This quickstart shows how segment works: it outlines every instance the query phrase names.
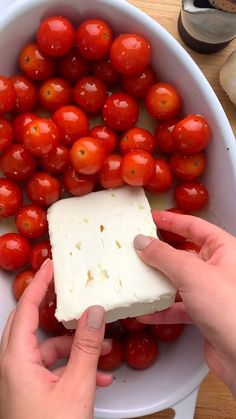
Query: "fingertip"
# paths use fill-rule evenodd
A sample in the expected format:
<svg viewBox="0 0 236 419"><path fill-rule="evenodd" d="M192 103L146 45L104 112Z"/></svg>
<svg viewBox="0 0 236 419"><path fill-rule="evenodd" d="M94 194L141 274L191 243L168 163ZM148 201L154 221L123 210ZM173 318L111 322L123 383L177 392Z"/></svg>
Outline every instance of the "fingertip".
<svg viewBox="0 0 236 419"><path fill-rule="evenodd" d="M142 251L152 242L152 238L151 237L140 234L135 237L133 242L134 246L134 248L138 251Z"/></svg>

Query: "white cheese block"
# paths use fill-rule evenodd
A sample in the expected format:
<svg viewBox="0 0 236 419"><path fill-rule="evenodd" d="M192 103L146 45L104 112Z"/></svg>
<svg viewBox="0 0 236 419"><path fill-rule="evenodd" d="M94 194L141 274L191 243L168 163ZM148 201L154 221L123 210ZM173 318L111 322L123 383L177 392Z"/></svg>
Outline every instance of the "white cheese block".
<svg viewBox="0 0 236 419"><path fill-rule="evenodd" d="M133 239L137 234L141 234L156 237L156 227L153 221L148 201L142 188L126 187L114 190L99 191L82 197L78 197L61 200L51 206L48 211L49 230L54 266L55 289L57 296L56 318L61 321L69 328L75 328L77 321L87 307L95 304L102 305L106 312L106 321L110 322L123 318L136 316L166 309L173 303L176 291L164 275L143 263L136 254L133 245Z"/></svg>

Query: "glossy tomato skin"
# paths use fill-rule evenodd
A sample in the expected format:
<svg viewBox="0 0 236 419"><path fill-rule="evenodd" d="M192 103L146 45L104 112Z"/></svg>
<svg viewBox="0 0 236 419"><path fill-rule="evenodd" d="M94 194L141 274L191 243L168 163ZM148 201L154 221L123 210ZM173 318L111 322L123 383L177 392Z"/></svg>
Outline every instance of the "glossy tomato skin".
<svg viewBox="0 0 236 419"><path fill-rule="evenodd" d="M139 322L134 318L124 318L126 319L121 319L120 321L125 330L129 332L139 332L144 331L147 327L148 326Z"/></svg>
<svg viewBox="0 0 236 419"><path fill-rule="evenodd" d="M29 178L34 172L36 168L36 161L34 157L27 151L23 145L19 144L12 144L2 155L0 159L0 168L6 177L12 180L17 181L23 181Z"/></svg>
<svg viewBox="0 0 236 419"><path fill-rule="evenodd" d="M121 169L122 179L128 184L132 186L142 186L148 183L149 180L154 172L155 168L155 163L154 159L151 154L145 151L139 150L135 150L137 151L132 151L126 154L123 158Z"/></svg>
<svg viewBox="0 0 236 419"><path fill-rule="evenodd" d="M55 70L55 60L47 56L41 51L40 51L39 47L37 43L30 43L23 48L20 53L19 58L19 66L23 73L31 79L38 81L42 81L52 76Z"/></svg>
<svg viewBox="0 0 236 419"><path fill-rule="evenodd" d="M95 61L92 66L93 72L95 76L96 77L100 79L107 84L114 84L119 82L120 76L118 72L112 67L109 56L99 61Z"/></svg>
<svg viewBox="0 0 236 419"><path fill-rule="evenodd" d="M145 190L149 192L156 193L161 193L165 192L171 188L173 184L173 177L169 163L165 160L160 158L156 158L158 159L155 159L155 167L154 171L152 175L149 179L145 186Z"/></svg>
<svg viewBox="0 0 236 419"><path fill-rule="evenodd" d="M157 340L168 342L172 342L174 341L183 333L184 329L184 325L182 324L160 324L156 325L151 325L150 327L150 331L153 337L159 339Z"/></svg>
<svg viewBox="0 0 236 419"><path fill-rule="evenodd" d="M66 188L72 195L77 196L82 196L91 193L94 189L96 184L96 180L94 176L83 175L78 173L74 168L70 167L69 166L65 172L64 171L64 176L63 181Z"/></svg>
<svg viewBox="0 0 236 419"><path fill-rule="evenodd" d="M116 132L112 130L104 125L100 125L93 127L90 131L90 136L96 138L100 144L104 147L107 153L109 154L113 152L117 145L118 140Z"/></svg>
<svg viewBox="0 0 236 419"><path fill-rule="evenodd" d="M137 103L132 97L127 94L123 93L114 93L107 99L104 105L103 110L103 118L106 125L110 128L116 131L125 131L129 129L137 122L139 114L139 108Z"/></svg>
<svg viewBox="0 0 236 419"><path fill-rule="evenodd" d="M14 86L14 87L16 94L16 105L14 111L17 113L21 113L28 112L34 109L36 105L38 100L38 96L37 89L34 83L29 79L24 76L20 75L16 75L16 76L11 77L11 80Z"/></svg>
<svg viewBox="0 0 236 419"><path fill-rule="evenodd" d="M67 54L59 58L57 64L58 62L58 71L61 77L72 83L76 82L80 79L88 74L90 67L89 62L78 52L77 48L72 48Z"/></svg>
<svg viewBox="0 0 236 419"><path fill-rule="evenodd" d="M140 98L138 99L145 98L145 97L149 88L154 84L156 83L156 75L152 68L151 67L147 67L142 73L137 75L138 76L123 76L122 81L122 85L124 90L129 94L135 98Z"/></svg>
<svg viewBox="0 0 236 419"><path fill-rule="evenodd" d="M2 151L3 151L12 144L13 138L13 130L11 125L8 120L3 117L0 116L0 155Z"/></svg>
<svg viewBox="0 0 236 419"><path fill-rule="evenodd" d="M109 371L117 369L120 367L124 360L124 349L123 344L121 340L113 336L112 341L112 347L111 352L105 355L100 356L99 359L98 364L98 368L104 370Z"/></svg>
<svg viewBox="0 0 236 419"><path fill-rule="evenodd" d="M163 230L160 229L159 232L161 236L162 240L170 244L182 242L186 239L182 236L172 232ZM177 214L186 214L184 211L178 208L171 208L166 211L168 211Z"/></svg>
<svg viewBox="0 0 236 419"><path fill-rule="evenodd" d="M12 286L13 293L17 301L20 299L24 291L30 283L34 277L34 272L31 270L24 270L26 271L22 271L16 275L16 277L13 283L13 288Z"/></svg>
<svg viewBox="0 0 236 419"><path fill-rule="evenodd" d="M84 111L83 111L76 106L68 106L62 107L55 112L52 116L53 121L56 125L59 131L60 136L60 140L63 144L67 146L71 146L75 141L84 136L88 135L89 131L89 121L87 116Z"/></svg>
<svg viewBox="0 0 236 419"><path fill-rule="evenodd" d="M0 236L0 268L8 271L12 271L17 270L21 268L25 265L29 258L30 252L30 246L28 242L24 237L19 234L15 233L8 233Z"/></svg>
<svg viewBox="0 0 236 419"><path fill-rule="evenodd" d="M104 161L106 155L105 151L103 147L95 138L89 137L83 137L74 143L70 151L70 160L72 165L76 171L82 174L88 175L92 175L100 171Z"/></svg>
<svg viewBox="0 0 236 419"><path fill-rule="evenodd" d="M158 349L157 344L154 338L145 332L138 332L134 333L130 333L127 337L125 343L125 359L127 363L131 368L138 369L145 369L151 367L156 360L158 355Z"/></svg>
<svg viewBox="0 0 236 419"><path fill-rule="evenodd" d="M146 98L146 105L147 109L151 116L161 121L169 120L170 119L176 117L179 113L181 109L182 103L180 96L175 87L167 83L157 83L148 90Z"/></svg>
<svg viewBox="0 0 236 419"><path fill-rule="evenodd" d="M2 178L0 178L0 217L6 217L8 216L15 215L20 208L21 208L23 200L22 192L18 185L16 184L12 181L8 179Z"/></svg>
<svg viewBox="0 0 236 419"><path fill-rule="evenodd" d="M116 154L110 154L105 160L101 170L100 169L99 177L99 181L101 186L105 189L114 189L118 187L122 186L125 184L122 178L121 174L121 170L122 158L120 155Z"/></svg>
<svg viewBox="0 0 236 419"><path fill-rule="evenodd" d="M60 107L65 106L70 104L72 100L72 89L68 81L58 77L53 77L55 78L50 78L43 82L40 87L39 92L39 100L41 105L48 111L53 112L60 108Z"/></svg>
<svg viewBox="0 0 236 419"><path fill-rule="evenodd" d="M177 178L181 180L187 181L191 181L196 179L202 175L205 171L206 165L206 160L204 152L197 153L193 155L184 155L180 153L176 152L171 155L170 163L172 171Z"/></svg>
<svg viewBox="0 0 236 419"><path fill-rule="evenodd" d="M3 114L11 111L15 108L16 102L16 94L13 83L9 78L2 76L0 76L0 114Z"/></svg>
<svg viewBox="0 0 236 419"><path fill-rule="evenodd" d="M156 140L154 136L148 131L146 129L140 128L132 128L126 132L121 136L120 141L120 148L121 154L125 154L128 152L136 150L143 150L148 152L151 153L155 152L156 146Z"/></svg>
<svg viewBox="0 0 236 419"><path fill-rule="evenodd" d="M87 19L80 25L76 33L76 45L81 55L90 60L99 60L105 57L109 52L112 42L113 36L111 27L104 21L100 19Z"/></svg>
<svg viewBox="0 0 236 419"><path fill-rule="evenodd" d="M16 142L23 144L24 140L24 134L25 128L29 123L38 118L39 117L35 114L31 113L26 112L28 113L23 113L18 115L13 119L11 123L14 134L14 138Z"/></svg>
<svg viewBox="0 0 236 419"><path fill-rule="evenodd" d="M54 333L59 334L59 335L64 334L65 330L64 326L57 320L55 316L56 304L56 297L55 292L53 287L49 287L49 288L39 308L39 327L45 331Z"/></svg>
<svg viewBox="0 0 236 419"><path fill-rule="evenodd" d="M107 98L107 87L103 81L93 76L86 76L77 82L74 88L74 100L77 105L83 109L86 113L93 114L97 113L102 109L105 102Z"/></svg>
<svg viewBox="0 0 236 419"><path fill-rule="evenodd" d="M197 211L203 208L208 204L209 200L209 195L207 190L205 186L201 183L192 181L193 182L184 182L179 184L175 189L174 194L175 202L179 208L185 211Z"/></svg>
<svg viewBox="0 0 236 419"><path fill-rule="evenodd" d="M196 244L191 241L187 240L184 241L176 244L175 247L180 250L184 250L193 253L198 254L200 252L201 248Z"/></svg>
<svg viewBox="0 0 236 419"><path fill-rule="evenodd" d="M110 56L112 66L116 69L116 71L123 75L131 76L135 76L140 74L149 66L151 58L151 48L149 42L145 38L140 35L136 34L122 34L116 37L111 47Z"/></svg>
<svg viewBox="0 0 236 419"><path fill-rule="evenodd" d="M192 154L197 153L205 149L208 145L211 139L211 131L208 123L205 117L198 115L189 115L177 123L172 132L172 137L175 145L175 149L180 152L186 154Z"/></svg>
<svg viewBox="0 0 236 419"><path fill-rule="evenodd" d="M24 132L24 145L27 150L34 155L40 157L51 152L55 150L59 142L59 132L57 127L54 122L48 119L42 118L37 118L27 125Z"/></svg>
<svg viewBox="0 0 236 419"><path fill-rule="evenodd" d="M54 177L44 172L36 172L26 184L26 191L29 198L35 205L43 206L48 206L59 199L61 192L61 185L59 181Z"/></svg>
<svg viewBox="0 0 236 419"><path fill-rule="evenodd" d="M74 30L72 25L69 20L60 16L54 16L43 20L40 25L37 32L37 41L42 51L49 56L55 57L59 57L64 55L72 48L74 40Z"/></svg>
<svg viewBox="0 0 236 419"><path fill-rule="evenodd" d="M159 149L164 153L169 154L173 153L175 149L175 146L174 141L171 134L176 124L178 123L179 119L177 118L173 118L169 120L161 123L161 124L157 126L155 133L155 135Z"/></svg>
<svg viewBox="0 0 236 419"><path fill-rule="evenodd" d="M40 160L40 163L43 169L48 172L54 174L59 174L64 172L67 167L68 167L70 162L69 155L69 150L66 146L58 145L55 150L48 155L43 156Z"/></svg>
<svg viewBox="0 0 236 419"><path fill-rule="evenodd" d="M16 225L19 232L21 234L27 238L32 239L39 238L47 232L48 228L47 218L46 211L42 208L38 206L34 205L28 205L21 208L18 212L16 216Z"/></svg>
<svg viewBox="0 0 236 419"><path fill-rule="evenodd" d="M52 258L50 241L46 240L45 241L39 242L33 245L32 249L31 250L29 262L31 267L34 272L38 271L45 260L50 259Z"/></svg>

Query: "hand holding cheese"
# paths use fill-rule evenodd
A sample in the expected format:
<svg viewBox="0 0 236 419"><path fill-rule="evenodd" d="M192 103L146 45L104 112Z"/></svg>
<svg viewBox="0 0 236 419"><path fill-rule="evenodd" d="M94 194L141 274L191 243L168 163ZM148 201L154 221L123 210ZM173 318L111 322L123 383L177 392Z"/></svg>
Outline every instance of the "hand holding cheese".
<svg viewBox="0 0 236 419"><path fill-rule="evenodd" d="M201 249L198 255L181 250L177 250L165 243L151 237L143 236L136 237L134 243L138 254L143 261L167 275L179 291L183 301L176 303L170 308L162 312L140 317L139 322L155 324L189 323L194 322L199 328L205 337L205 355L206 361L211 371L228 384L232 392L236 398L236 335L235 331L236 317L235 299L236 291L236 238L217 227L199 218L160 211L153 214L155 222L160 229L179 234L196 243Z"/></svg>

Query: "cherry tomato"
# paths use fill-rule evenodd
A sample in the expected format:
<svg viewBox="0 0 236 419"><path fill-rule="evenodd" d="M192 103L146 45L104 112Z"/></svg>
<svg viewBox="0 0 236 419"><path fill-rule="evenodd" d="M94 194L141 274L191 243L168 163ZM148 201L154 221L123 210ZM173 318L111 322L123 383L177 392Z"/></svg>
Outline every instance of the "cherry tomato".
<svg viewBox="0 0 236 419"><path fill-rule="evenodd" d="M29 258L30 252L30 246L28 242L24 237L19 234L15 233L8 233L0 236L0 268L8 271L12 271L17 270L21 268L25 265Z"/></svg>
<svg viewBox="0 0 236 419"><path fill-rule="evenodd" d="M209 143L211 138L211 131L207 121L203 116L199 115L190 115L177 123L172 132L172 137L175 145L175 149L180 152L187 154L192 154L197 153L205 149Z"/></svg>
<svg viewBox="0 0 236 419"><path fill-rule="evenodd" d="M82 196L90 193L94 190L96 182L96 180L94 176L82 175L76 172L73 168L70 167L65 171L64 176L64 184L66 188L72 195L77 196Z"/></svg>
<svg viewBox="0 0 236 419"><path fill-rule="evenodd" d="M155 168L155 163L154 159L151 154L145 151L139 150L135 150L137 151L132 151L126 154L123 158L121 167L121 171L122 179L128 184L134 186L142 186L147 183L154 172Z"/></svg>
<svg viewBox="0 0 236 419"><path fill-rule="evenodd" d="M111 352L105 355L100 356L99 359L98 364L98 368L104 370L113 370L118 369L123 362L124 360L124 349L123 344L119 339L114 337L112 340L112 347Z"/></svg>
<svg viewBox="0 0 236 419"><path fill-rule="evenodd" d="M16 105L14 111L18 113L26 112L30 111L35 108L38 99L38 95L36 87L33 82L24 76L20 75L16 75L16 76L11 77L11 80L14 86L14 87L16 94Z"/></svg>
<svg viewBox="0 0 236 419"><path fill-rule="evenodd" d="M153 337L156 338L161 341L170 342L174 341L182 334L184 329L184 325L182 324L159 324L157 325L151 325L150 327L150 331Z"/></svg>
<svg viewBox="0 0 236 419"><path fill-rule="evenodd" d="M163 240L168 243L172 244L173 243L178 243L184 241L185 239L184 237L172 232L163 230L160 229L159 232L162 239ZM177 208L171 208L166 211L168 211L177 214L184 214L186 213L182 210Z"/></svg>
<svg viewBox="0 0 236 419"><path fill-rule="evenodd" d="M165 83L157 83L148 90L146 98L146 105L147 109L151 116L159 120L164 121L173 118L178 115L181 109L182 103L180 96L175 87L169 84Z"/></svg>
<svg viewBox="0 0 236 419"><path fill-rule="evenodd" d="M16 94L13 83L10 79L3 76L0 76L0 114L6 113L11 111L15 108L16 102Z"/></svg>
<svg viewBox="0 0 236 419"><path fill-rule="evenodd" d="M41 118L37 118L27 125L24 132L24 145L26 149L36 156L42 156L49 153L54 151L58 145L59 139L59 132L57 127L54 122L48 119Z"/></svg>
<svg viewBox="0 0 236 419"><path fill-rule="evenodd" d="M31 270L26 270L24 271L23 271L18 274L17 275L13 283L13 293L17 301L20 299L24 291L30 283L34 277L34 272Z"/></svg>
<svg viewBox="0 0 236 419"><path fill-rule="evenodd" d="M100 19L88 19L81 23L76 33L76 45L81 55L90 60L99 60L106 56L109 52L112 42L113 36L111 27L104 21Z"/></svg>
<svg viewBox="0 0 236 419"><path fill-rule="evenodd" d="M16 142L23 144L24 140L24 134L25 128L29 123L38 118L39 117L35 114L31 113L25 113L18 115L13 119L11 123L14 134L14 138Z"/></svg>
<svg viewBox="0 0 236 419"><path fill-rule="evenodd" d="M108 84L114 84L118 82L120 77L119 73L112 67L109 57L107 57L99 61L95 61L92 66L93 72L95 76L103 81Z"/></svg>
<svg viewBox="0 0 236 419"><path fill-rule="evenodd" d="M70 151L70 159L72 165L76 171L82 174L91 175L97 173L101 168L103 164L105 157L105 151L103 147L95 138L89 137L83 137L76 141L73 145Z"/></svg>
<svg viewBox="0 0 236 419"><path fill-rule="evenodd" d="M59 109L53 114L52 119L58 128L61 142L67 146L71 146L75 141L84 136L88 135L89 131L89 121L87 115L81 110L75 106L66 106Z"/></svg>
<svg viewBox="0 0 236 419"><path fill-rule="evenodd" d="M47 216L46 211L42 208L35 205L27 205L19 210L16 216L16 225L19 232L24 236L30 239L34 239L40 237L46 233L48 229Z"/></svg>
<svg viewBox="0 0 236 419"><path fill-rule="evenodd" d="M156 140L154 136L148 131L146 129L140 128L133 128L123 134L120 139L120 150L122 154L126 154L128 152L135 150L143 150L152 153L155 151L156 145Z"/></svg>
<svg viewBox="0 0 236 419"><path fill-rule="evenodd" d="M69 20L60 16L54 16L43 20L40 25L37 32L37 41L42 51L49 56L56 57L63 56L72 48L74 40L74 30L72 25Z"/></svg>
<svg viewBox="0 0 236 419"><path fill-rule="evenodd" d="M151 56L151 48L149 42L145 38L140 35L136 34L120 34L114 41L111 47L110 56L112 66L121 74L131 76L135 75L140 75L146 68L150 64Z"/></svg>
<svg viewBox="0 0 236 419"><path fill-rule="evenodd" d="M134 318L127 318L120 320L120 321L125 330L131 332L140 332L146 329L147 327L148 326L139 322Z"/></svg>
<svg viewBox="0 0 236 419"><path fill-rule="evenodd" d="M51 176L44 172L36 172L26 184L26 191L29 198L34 204L41 206L49 206L60 198L61 191L61 187L60 182L56 178Z"/></svg>
<svg viewBox="0 0 236 419"><path fill-rule="evenodd" d="M178 243L177 243L175 247L180 250L183 250L198 254L200 252L201 248L197 245L191 241L185 240L185 241Z"/></svg>
<svg viewBox="0 0 236 419"><path fill-rule="evenodd" d="M146 94L148 90L152 85L156 83L156 75L152 68L150 67L145 68L142 73L135 76L123 76L122 80L122 84L123 88L127 93L136 98L145 98Z"/></svg>
<svg viewBox="0 0 236 419"><path fill-rule="evenodd" d="M10 180L4 178L0 178L0 217L5 217L13 215L15 215L20 208L21 208L23 200L23 198L21 190L18 185L13 182Z"/></svg>
<svg viewBox="0 0 236 419"><path fill-rule="evenodd" d="M173 139L171 134L176 124L178 123L179 119L175 118L172 119L164 122L163 122L159 125L158 125L156 129L155 134L157 141L158 146L163 153L165 153L170 154L174 152L175 147Z"/></svg>
<svg viewBox="0 0 236 419"><path fill-rule="evenodd" d="M158 347L156 342L152 336L147 333L143 332L135 332L137 333L132 333L126 338L125 345L125 359L127 363L131 368L138 369L145 369L151 367L156 360L158 355Z"/></svg>
<svg viewBox="0 0 236 419"><path fill-rule="evenodd" d="M96 126L90 130L90 136L96 138L99 143L103 146L108 154L112 153L116 147L117 143L117 133L104 125L99 125L97 126Z"/></svg>
<svg viewBox="0 0 236 419"><path fill-rule="evenodd" d="M106 86L103 81L95 77L91 76L88 76L83 78L77 82L74 88L74 99L75 103L81 107L85 112L89 113L94 114L98 112L102 109L105 102L107 98L107 90Z"/></svg>
<svg viewBox="0 0 236 419"><path fill-rule="evenodd" d="M32 175L36 168L36 162L33 156L27 151L23 145L19 144L12 144L2 155L0 159L0 166L1 170L7 178L17 181L22 181L28 179Z"/></svg>
<svg viewBox="0 0 236 419"><path fill-rule="evenodd" d="M172 154L170 161L171 168L175 176L179 179L189 181L194 180L201 176L204 172L206 167L206 161L204 152L197 153L193 155L184 155L180 153L176 152L176 153Z"/></svg>
<svg viewBox="0 0 236 419"><path fill-rule="evenodd" d="M52 332L58 334L64 334L65 330L63 324L58 321L55 316L56 304L56 297L54 289L50 287L47 292L46 295L39 308L39 327L44 330L48 332Z"/></svg>
<svg viewBox="0 0 236 419"><path fill-rule="evenodd" d="M67 54L63 56L58 59L58 71L59 73L62 77L70 82L74 83L78 81L80 79L88 74L89 70L89 62L83 57L81 55L78 51L77 48L72 48Z"/></svg>
<svg viewBox="0 0 236 419"><path fill-rule="evenodd" d="M3 117L0 116L0 153L8 147L10 146L13 140L13 130L11 125L8 121L8 120Z"/></svg>
<svg viewBox="0 0 236 419"><path fill-rule="evenodd" d="M118 340L123 340L126 334L126 332L120 321L114 321L116 322L108 323L106 324L105 335L108 338L113 339L114 337L120 339Z"/></svg>
<svg viewBox="0 0 236 419"><path fill-rule="evenodd" d="M55 150L48 155L43 156L40 160L40 163L44 170L51 173L58 174L63 173L68 166L70 161L69 156L69 151L67 147L60 145L58 145Z"/></svg>
<svg viewBox="0 0 236 419"><path fill-rule="evenodd" d="M45 260L49 258L51 259L52 258L50 241L46 240L46 241L39 242L33 245L32 249L31 250L30 257L29 261L30 265L34 272L38 271Z"/></svg>
<svg viewBox="0 0 236 419"><path fill-rule="evenodd" d="M131 128L138 119L139 113L139 108L137 102L130 96L124 93L114 93L107 99L104 105L103 110L103 118L105 123L108 127L117 131L125 131Z"/></svg>
<svg viewBox="0 0 236 419"><path fill-rule="evenodd" d="M205 186L201 183L191 181L193 182L184 182L178 185L177 186L174 193L175 202L179 208L185 211L197 211L205 207L208 203L209 199L209 195L207 190Z"/></svg>
<svg viewBox="0 0 236 419"><path fill-rule="evenodd" d="M155 167L154 172L150 178L149 179L145 186L145 190L149 192L156 193L162 193L168 190L172 187L173 183L173 177L169 163L165 160L160 158L156 158L158 159L155 159Z"/></svg>
<svg viewBox="0 0 236 419"><path fill-rule="evenodd" d="M50 77L54 73L55 69L55 60L45 55L42 51L41 52L37 43L30 43L24 47L20 53L19 58L19 67L29 78L33 80L42 81Z"/></svg>
<svg viewBox="0 0 236 419"><path fill-rule="evenodd" d="M72 97L72 89L70 85L67 81L63 79L58 77L54 77L46 80L40 87L39 92L39 100L41 104L46 110L51 111L55 111L61 107L70 104Z"/></svg>
<svg viewBox="0 0 236 419"><path fill-rule="evenodd" d="M114 189L116 188L124 185L124 182L121 176L121 170L122 158L120 155L112 154L105 159L102 169L100 170L99 177L99 181L102 187L106 189Z"/></svg>

